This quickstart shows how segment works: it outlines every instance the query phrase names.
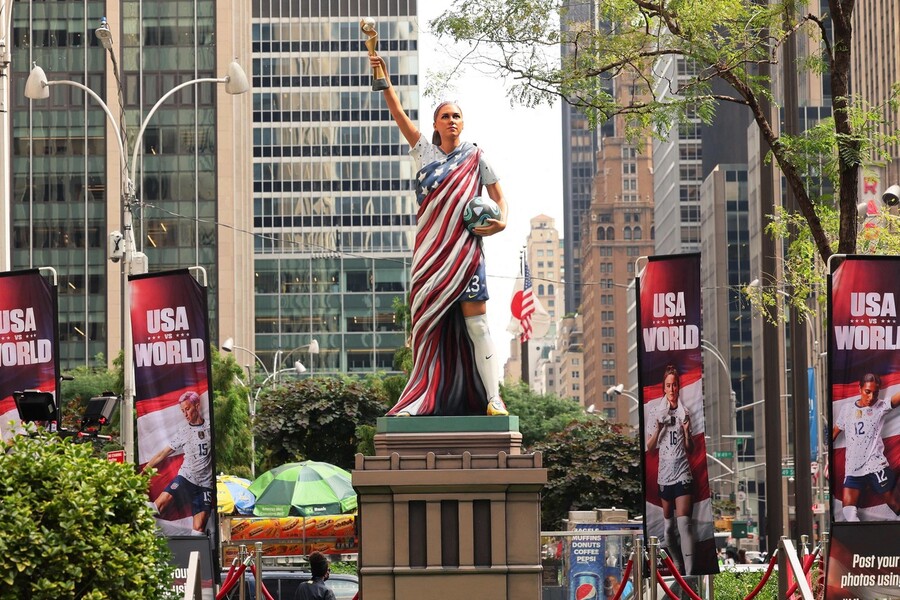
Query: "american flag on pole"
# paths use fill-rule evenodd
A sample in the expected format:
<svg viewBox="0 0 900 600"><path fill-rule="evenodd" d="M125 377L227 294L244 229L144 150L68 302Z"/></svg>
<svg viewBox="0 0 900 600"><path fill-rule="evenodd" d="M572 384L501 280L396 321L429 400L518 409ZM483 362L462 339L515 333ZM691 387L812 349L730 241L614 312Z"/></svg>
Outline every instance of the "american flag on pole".
<svg viewBox="0 0 900 600"><path fill-rule="evenodd" d="M520 336L520 341L523 342L529 340L532 334L532 317L535 311L531 274L527 261L523 257L524 271L524 281L521 299L520 309L518 317L522 328L522 332Z"/></svg>

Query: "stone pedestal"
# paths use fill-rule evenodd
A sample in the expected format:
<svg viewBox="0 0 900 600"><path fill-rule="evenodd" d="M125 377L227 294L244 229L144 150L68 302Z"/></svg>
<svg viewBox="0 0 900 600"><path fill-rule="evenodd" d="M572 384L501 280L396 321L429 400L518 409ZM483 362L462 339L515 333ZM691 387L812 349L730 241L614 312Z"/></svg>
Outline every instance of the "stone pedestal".
<svg viewBox="0 0 900 600"><path fill-rule="evenodd" d="M361 597L367 600L419 600L456 600L470 597L497 600L540 600L541 594L540 525L540 493L548 478L539 454L521 454L517 417L477 417L430 417L384 418L378 421L375 458L358 455L352 481L358 493L360 546L359 565Z"/></svg>

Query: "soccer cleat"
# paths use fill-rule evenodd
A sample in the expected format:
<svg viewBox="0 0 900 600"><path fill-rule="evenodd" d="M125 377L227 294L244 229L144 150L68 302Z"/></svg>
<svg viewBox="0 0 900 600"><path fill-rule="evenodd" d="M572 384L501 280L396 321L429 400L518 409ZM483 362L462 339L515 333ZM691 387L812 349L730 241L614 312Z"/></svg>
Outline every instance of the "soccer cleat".
<svg viewBox="0 0 900 600"><path fill-rule="evenodd" d="M488 402L487 409L487 416L508 416L508 411L503 401L499 396L495 396Z"/></svg>

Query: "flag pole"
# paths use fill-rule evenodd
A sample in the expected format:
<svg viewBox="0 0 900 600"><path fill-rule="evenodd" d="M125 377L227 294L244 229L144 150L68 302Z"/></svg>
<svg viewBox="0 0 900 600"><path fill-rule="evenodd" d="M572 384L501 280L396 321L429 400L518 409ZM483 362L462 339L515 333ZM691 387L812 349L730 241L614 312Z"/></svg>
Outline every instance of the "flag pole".
<svg viewBox="0 0 900 600"><path fill-rule="evenodd" d="M530 373L529 364L528 341L523 339L524 336L520 336L520 344L521 370L520 377L523 383L530 386ZM524 279L525 271L525 251L524 249L520 251L520 274Z"/></svg>

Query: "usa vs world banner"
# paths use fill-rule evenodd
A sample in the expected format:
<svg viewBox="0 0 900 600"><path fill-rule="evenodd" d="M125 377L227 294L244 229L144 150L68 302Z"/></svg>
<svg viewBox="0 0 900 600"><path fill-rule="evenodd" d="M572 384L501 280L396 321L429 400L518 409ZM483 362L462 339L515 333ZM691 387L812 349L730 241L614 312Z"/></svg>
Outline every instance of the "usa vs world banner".
<svg viewBox="0 0 900 600"><path fill-rule="evenodd" d="M683 573L693 575L718 573L714 533L714 526L706 458L702 381L700 254L652 256L637 281L638 365L641 402L640 423L644 480L645 514L645 539L656 535Z"/></svg>
<svg viewBox="0 0 900 600"><path fill-rule="evenodd" d="M900 256L848 256L832 271L829 282L829 388L831 392L829 422L832 440L829 473L832 498L832 539L829 550L826 597L832 599L896 597L900 582L900 493L897 482L900 467L900 362L900 321L897 304L900 299Z"/></svg>
<svg viewBox="0 0 900 600"><path fill-rule="evenodd" d="M53 393L58 406L57 389L59 378L57 288L36 270L0 273L0 437L4 442L22 429L13 394L18 391L35 390Z"/></svg>
<svg viewBox="0 0 900 600"><path fill-rule="evenodd" d="M215 531L215 491L214 446L210 397L211 375L206 291L187 270L142 275L130 278L130 309L133 345L136 397L138 460L143 469L154 468L158 471L150 483L150 499L155 505L160 526L167 535L187 535L206 532L212 539Z"/></svg>

